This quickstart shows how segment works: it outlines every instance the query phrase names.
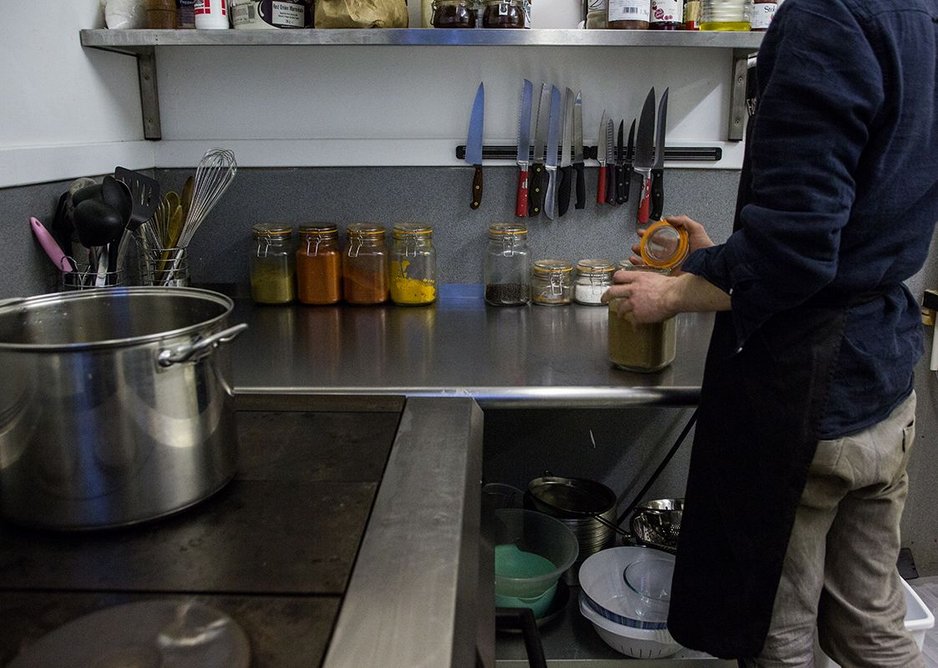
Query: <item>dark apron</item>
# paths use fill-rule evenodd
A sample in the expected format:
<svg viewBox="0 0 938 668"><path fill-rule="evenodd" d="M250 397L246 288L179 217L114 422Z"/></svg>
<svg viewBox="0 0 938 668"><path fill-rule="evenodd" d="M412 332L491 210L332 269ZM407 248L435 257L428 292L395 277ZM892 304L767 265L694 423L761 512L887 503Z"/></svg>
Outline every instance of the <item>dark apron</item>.
<svg viewBox="0 0 938 668"><path fill-rule="evenodd" d="M775 316L752 335L738 353L730 312L717 313L708 353L692 452L674 574L668 629L680 644L724 658L754 657L761 651L770 623L774 599L794 518L818 440L817 424L827 399L834 362L840 347L847 306L834 300L814 302ZM749 166L747 158L742 168L736 222L739 226L739 211L748 198Z"/></svg>

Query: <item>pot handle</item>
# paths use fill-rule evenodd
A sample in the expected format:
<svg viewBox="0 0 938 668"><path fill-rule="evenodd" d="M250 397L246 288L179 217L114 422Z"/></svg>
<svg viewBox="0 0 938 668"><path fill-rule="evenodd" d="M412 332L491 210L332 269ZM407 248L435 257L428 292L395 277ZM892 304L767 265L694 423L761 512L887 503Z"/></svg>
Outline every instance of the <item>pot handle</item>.
<svg viewBox="0 0 938 668"><path fill-rule="evenodd" d="M204 338L197 339L194 343L180 346L173 349L165 349L160 351L157 357L157 361L160 367L167 368L174 364L200 359L209 353L219 344L230 342L249 326L245 323L240 323Z"/></svg>

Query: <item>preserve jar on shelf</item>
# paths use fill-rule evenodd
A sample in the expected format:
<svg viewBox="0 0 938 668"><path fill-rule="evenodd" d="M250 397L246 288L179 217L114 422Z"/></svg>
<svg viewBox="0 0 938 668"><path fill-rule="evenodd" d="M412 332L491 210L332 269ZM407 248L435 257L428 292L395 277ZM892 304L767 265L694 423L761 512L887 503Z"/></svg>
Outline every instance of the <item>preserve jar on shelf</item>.
<svg viewBox="0 0 938 668"><path fill-rule="evenodd" d="M437 297L437 261L436 252L432 242L432 228L426 225L411 223L395 225L392 230L392 244L390 264L390 295L393 302L399 305L425 305L433 303Z"/></svg>
<svg viewBox="0 0 938 668"><path fill-rule="evenodd" d="M475 28L477 24L477 13L475 0L433 0L432 5L431 25L436 28Z"/></svg>
<svg viewBox="0 0 938 668"><path fill-rule="evenodd" d="M752 0L701 0L699 29L705 31L749 31L751 26Z"/></svg>
<svg viewBox="0 0 938 668"><path fill-rule="evenodd" d="M299 228L299 247L296 253L297 296L301 303L313 305L323 305L334 304L340 301L342 296L341 283L341 254L339 248L337 225L304 225Z"/></svg>
<svg viewBox="0 0 938 668"><path fill-rule="evenodd" d="M611 29L648 29L650 20L650 0L608 0L607 7L607 27Z"/></svg>
<svg viewBox="0 0 938 668"><path fill-rule="evenodd" d="M346 229L346 246L343 256L342 270L343 274L343 293L345 301L351 304L368 305L385 303L389 297L388 272L388 254L385 228L370 224L351 224Z"/></svg>
<svg viewBox="0 0 938 668"><path fill-rule="evenodd" d="M573 292L573 264L566 260L545 259L533 262L531 285L532 303L543 305L567 305L571 303Z"/></svg>
<svg viewBox="0 0 938 668"><path fill-rule="evenodd" d="M527 0L485 0L482 21L483 28L530 28L530 23L529 5Z"/></svg>
<svg viewBox="0 0 938 668"><path fill-rule="evenodd" d="M602 305L601 297L612 283L612 277L616 269L615 265L611 261L603 259L584 259L577 262L573 298L576 303L586 305Z"/></svg>
<svg viewBox="0 0 938 668"><path fill-rule="evenodd" d="M263 223L252 226L254 245L250 263L250 282L252 300L259 304L286 304L294 301L296 295L295 284L295 257L293 245L293 227L288 225Z"/></svg>
<svg viewBox="0 0 938 668"><path fill-rule="evenodd" d="M514 306L527 304L530 299L530 265L526 225L515 223L494 223L488 228L488 241L484 258L483 280L485 302L495 306Z"/></svg>

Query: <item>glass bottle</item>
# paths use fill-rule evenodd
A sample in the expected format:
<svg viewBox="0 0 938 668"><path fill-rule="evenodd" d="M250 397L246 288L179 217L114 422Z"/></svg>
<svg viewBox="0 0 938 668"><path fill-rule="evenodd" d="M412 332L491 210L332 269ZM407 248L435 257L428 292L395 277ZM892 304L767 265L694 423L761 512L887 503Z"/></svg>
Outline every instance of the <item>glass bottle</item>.
<svg viewBox="0 0 938 668"><path fill-rule="evenodd" d="M343 281L343 293L345 301L351 304L378 304L386 302L389 297L388 274L388 253L385 240L385 228L369 224L352 224L346 229L347 239L342 263Z"/></svg>
<svg viewBox="0 0 938 668"><path fill-rule="evenodd" d="M255 245L250 264L251 299L260 304L284 304L292 302L295 298L295 258L293 246L293 228L287 225L277 224L256 224L252 229Z"/></svg>
<svg viewBox="0 0 938 668"><path fill-rule="evenodd" d="M700 0L685 0L683 14L684 23L683 28L685 30L698 30L700 17L701 5Z"/></svg>
<svg viewBox="0 0 938 668"><path fill-rule="evenodd" d="M516 223L495 223L488 228L488 242L484 262L484 270L485 302L496 306L528 304L530 298L529 255L527 244L527 227Z"/></svg>
<svg viewBox="0 0 938 668"><path fill-rule="evenodd" d="M650 7L650 13L649 28L655 30L678 30L683 28L683 0L651 0Z"/></svg>
<svg viewBox="0 0 938 668"><path fill-rule="evenodd" d="M613 299L609 301L608 320L608 351L609 359L615 367L625 370L647 373L659 371L672 363L676 356L676 322L674 316L662 322L644 324L636 323L629 313L619 315L616 311L620 299ZM664 273L670 273L665 269L658 269L632 264L627 261L619 262L619 269L629 271L654 271Z"/></svg>
<svg viewBox="0 0 938 668"><path fill-rule="evenodd" d="M541 305L567 305L571 303L573 292L573 265L567 260L543 259L533 263L531 284L532 302Z"/></svg>
<svg viewBox="0 0 938 668"><path fill-rule="evenodd" d="M774 0L754 0L750 22L750 29L753 31L766 31L777 9L778 3Z"/></svg>
<svg viewBox="0 0 938 668"><path fill-rule="evenodd" d="M482 22L483 28L528 28L530 24L527 0L485 0L485 5Z"/></svg>
<svg viewBox="0 0 938 668"><path fill-rule="evenodd" d="M730 31L750 31L752 0L701 0L701 12L699 30Z"/></svg>
<svg viewBox="0 0 938 668"><path fill-rule="evenodd" d="M607 15L607 27L613 29L648 29L650 17L650 0L608 0Z"/></svg>
<svg viewBox="0 0 938 668"><path fill-rule="evenodd" d="M337 225L304 225L299 228L300 241L296 256L297 296L301 303L315 305L335 304L341 300L341 256L339 248Z"/></svg>
<svg viewBox="0 0 938 668"><path fill-rule="evenodd" d="M472 0L432 0L432 15L430 21L432 26L438 28L475 28L477 21L477 11Z"/></svg>
<svg viewBox="0 0 938 668"><path fill-rule="evenodd" d="M576 266L577 273L574 286L574 301L580 304L589 305L602 305L601 297L612 283L612 277L616 267L611 261L603 259L583 259L578 262Z"/></svg>
<svg viewBox="0 0 938 668"><path fill-rule="evenodd" d="M390 295L393 302L399 305L424 305L433 303L437 296L437 273L436 252L432 242L432 227L420 224L400 224L393 227L392 234L392 245L390 261Z"/></svg>

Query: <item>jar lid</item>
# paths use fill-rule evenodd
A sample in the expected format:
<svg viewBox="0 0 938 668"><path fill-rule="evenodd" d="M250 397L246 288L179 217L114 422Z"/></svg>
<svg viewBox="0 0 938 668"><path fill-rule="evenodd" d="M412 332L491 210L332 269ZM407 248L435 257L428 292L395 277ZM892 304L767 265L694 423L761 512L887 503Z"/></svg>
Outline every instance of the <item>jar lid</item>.
<svg viewBox="0 0 938 668"><path fill-rule="evenodd" d="M304 224L299 227L299 233L302 235L310 235L333 236L337 236L337 226L333 224Z"/></svg>
<svg viewBox="0 0 938 668"><path fill-rule="evenodd" d="M572 272L573 267L571 262L565 260L547 259L538 260L533 263L533 270L535 274L569 273Z"/></svg>
<svg viewBox="0 0 938 668"><path fill-rule="evenodd" d="M426 237L432 236L432 226L419 223L401 223L394 226L392 232L392 238L399 239L411 236Z"/></svg>
<svg viewBox="0 0 938 668"><path fill-rule="evenodd" d="M577 262L576 269L579 274L590 275L604 275L614 273L615 269L615 265L611 261L604 259L582 259Z"/></svg>
<svg viewBox="0 0 938 668"><path fill-rule="evenodd" d="M489 238L497 239L495 238L512 237L525 238L527 235L527 227L521 224L515 223L497 223L489 226Z"/></svg>
<svg viewBox="0 0 938 668"><path fill-rule="evenodd" d="M346 232L349 237L372 237L370 238L384 237L386 232L384 227L372 224L351 224L346 228Z"/></svg>
<svg viewBox="0 0 938 668"><path fill-rule="evenodd" d="M252 230L254 237L259 238L287 238L292 236L293 232L293 227L289 225L277 223L262 223L253 225Z"/></svg>
<svg viewBox="0 0 938 668"><path fill-rule="evenodd" d="M685 229L676 227L664 220L658 220L647 228L640 242L640 254L643 260L649 267L661 269L670 269L680 264L685 258L688 252L688 236Z"/></svg>

